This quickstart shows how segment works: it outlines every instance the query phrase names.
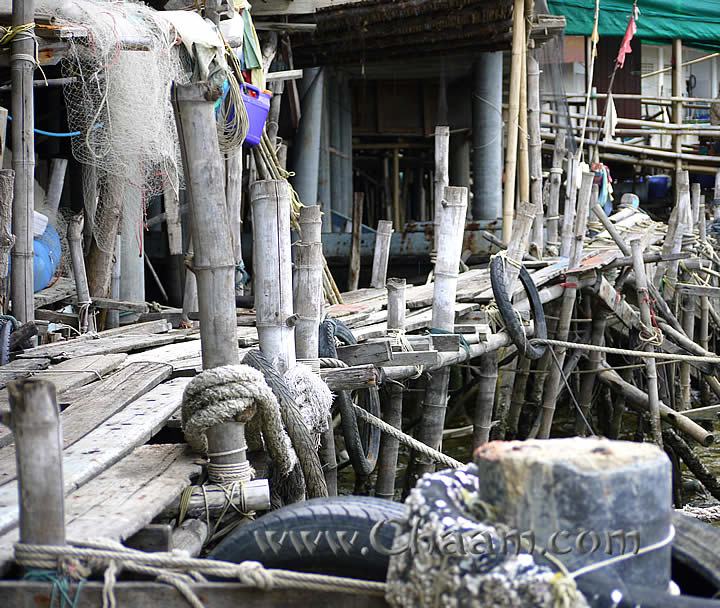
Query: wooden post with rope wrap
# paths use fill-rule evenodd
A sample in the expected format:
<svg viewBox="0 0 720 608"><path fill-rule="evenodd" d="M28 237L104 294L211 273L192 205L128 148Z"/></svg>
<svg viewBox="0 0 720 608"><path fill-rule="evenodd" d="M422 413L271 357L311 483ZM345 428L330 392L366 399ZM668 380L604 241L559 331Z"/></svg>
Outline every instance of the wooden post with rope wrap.
<svg viewBox="0 0 720 608"><path fill-rule="evenodd" d="M236 335L235 266L224 188L223 167L219 147L213 105L221 92L205 82L188 85L173 85L173 100L185 172L194 250L193 270L197 283L198 303L201 333L201 350L204 369L239 364L239 353ZM208 470L211 481L220 482L213 476L213 466L244 471L242 475L249 481L249 467L247 463L244 423L231 420L217 425L207 430L209 466Z"/></svg>

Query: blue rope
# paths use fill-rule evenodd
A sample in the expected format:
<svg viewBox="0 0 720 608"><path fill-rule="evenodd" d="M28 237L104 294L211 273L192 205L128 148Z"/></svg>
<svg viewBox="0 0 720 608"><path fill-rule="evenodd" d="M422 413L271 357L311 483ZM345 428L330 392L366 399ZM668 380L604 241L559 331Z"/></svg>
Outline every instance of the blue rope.
<svg viewBox="0 0 720 608"><path fill-rule="evenodd" d="M30 569L23 577L24 580L52 583L52 587L50 603L50 608L54 608L56 605L60 608L76 608L79 604L80 594L85 581L81 580L78 582L76 591L73 597L70 596L70 591L71 579L69 577L59 574L56 570L34 569Z"/></svg>
<svg viewBox="0 0 720 608"><path fill-rule="evenodd" d="M62 133L46 131L41 129L34 129L34 132L37 134L50 137L61 138L66 138L70 137L79 136L82 132L78 131ZM13 120L11 114L6 117L9 121Z"/></svg>

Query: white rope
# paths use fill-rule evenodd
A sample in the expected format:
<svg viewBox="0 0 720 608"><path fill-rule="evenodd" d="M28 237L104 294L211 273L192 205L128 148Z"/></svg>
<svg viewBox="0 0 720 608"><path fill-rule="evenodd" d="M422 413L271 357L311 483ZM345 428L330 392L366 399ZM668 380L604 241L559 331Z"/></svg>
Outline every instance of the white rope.
<svg viewBox="0 0 720 608"><path fill-rule="evenodd" d="M701 363L720 364L720 356L687 355L657 352L653 352L616 348L604 346L563 341L550 339L533 338L528 342L533 343L539 343L571 349L575 349L613 354L643 358L650 358L663 360L695 362Z"/></svg>
<svg viewBox="0 0 720 608"><path fill-rule="evenodd" d="M416 451L425 455L437 462L451 468L458 468L464 466L463 463L434 449L406 434L366 411L361 407L353 403L355 409L358 416L387 434Z"/></svg>
<svg viewBox="0 0 720 608"><path fill-rule="evenodd" d="M376 582L325 575L266 569L258 562L246 561L238 564L210 559L198 559L165 552L147 553L124 547L114 542L92 542L74 543L70 541L70 545L61 546L24 544L15 544L15 560L18 565L29 568L65 567L68 559L86 562L89 568L96 571L104 570L103 608L112 608L116 605L114 589L118 573L123 570L153 577L160 582L174 586L190 603L195 608L202 608L203 604L190 587L191 583L204 581L206 576L238 581L243 585L267 591L275 589L298 589L316 591L345 591L380 596L384 595L386 584Z"/></svg>

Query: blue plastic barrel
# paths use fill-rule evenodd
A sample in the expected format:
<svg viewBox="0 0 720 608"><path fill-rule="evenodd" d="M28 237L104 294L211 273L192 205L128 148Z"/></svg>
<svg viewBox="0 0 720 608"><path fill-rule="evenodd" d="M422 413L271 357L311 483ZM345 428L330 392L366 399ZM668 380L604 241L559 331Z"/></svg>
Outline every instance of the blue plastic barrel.
<svg viewBox="0 0 720 608"><path fill-rule="evenodd" d="M34 292L37 292L45 288L49 285L53 278L60 262L61 256L61 242L58 234L54 227L48 224L44 233L40 236L34 238Z"/></svg>
<svg viewBox="0 0 720 608"><path fill-rule="evenodd" d="M653 175L648 178L649 185L648 190L648 199L653 200L662 199L668 196L670 192L670 176L666 175Z"/></svg>

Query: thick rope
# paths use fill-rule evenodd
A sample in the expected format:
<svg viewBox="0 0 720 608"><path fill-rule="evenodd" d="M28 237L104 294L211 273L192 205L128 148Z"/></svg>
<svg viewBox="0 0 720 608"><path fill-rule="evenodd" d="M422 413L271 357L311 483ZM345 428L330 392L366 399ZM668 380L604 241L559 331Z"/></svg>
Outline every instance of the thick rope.
<svg viewBox="0 0 720 608"><path fill-rule="evenodd" d="M418 452L449 468L458 468L464 466L463 463L434 449L406 434L366 411L361 407L353 403L353 405L358 417L377 427L382 431Z"/></svg>

